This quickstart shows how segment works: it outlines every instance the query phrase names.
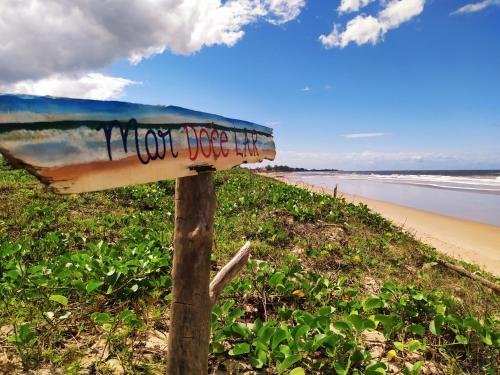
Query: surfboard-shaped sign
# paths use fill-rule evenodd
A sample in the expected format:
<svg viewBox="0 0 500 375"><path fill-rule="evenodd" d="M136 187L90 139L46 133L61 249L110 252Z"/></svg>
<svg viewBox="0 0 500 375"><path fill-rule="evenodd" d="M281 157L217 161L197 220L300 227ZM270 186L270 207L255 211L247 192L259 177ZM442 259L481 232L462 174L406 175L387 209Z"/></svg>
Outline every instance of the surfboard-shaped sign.
<svg viewBox="0 0 500 375"><path fill-rule="evenodd" d="M275 151L272 129L249 122L172 106L153 106L114 101L103 101L5 94L0 96L0 153L11 163L26 169L57 192L65 194L100 190L193 175L203 171L228 169L243 163L274 159Z"/></svg>

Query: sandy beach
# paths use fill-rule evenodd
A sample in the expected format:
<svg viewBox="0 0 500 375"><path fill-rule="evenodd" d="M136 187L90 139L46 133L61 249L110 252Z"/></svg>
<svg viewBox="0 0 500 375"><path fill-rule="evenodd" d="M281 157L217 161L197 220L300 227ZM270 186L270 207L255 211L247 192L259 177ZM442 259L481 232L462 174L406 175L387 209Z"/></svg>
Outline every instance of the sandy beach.
<svg viewBox="0 0 500 375"><path fill-rule="evenodd" d="M442 253L477 265L496 276L500 276L500 227L456 218L398 205L391 203L338 192L338 195L353 203L362 203L411 233L418 239L432 246ZM264 174L286 183L302 187L312 191L328 194L333 194L333 189L322 188L303 183L299 183L288 179L284 173L270 173Z"/></svg>

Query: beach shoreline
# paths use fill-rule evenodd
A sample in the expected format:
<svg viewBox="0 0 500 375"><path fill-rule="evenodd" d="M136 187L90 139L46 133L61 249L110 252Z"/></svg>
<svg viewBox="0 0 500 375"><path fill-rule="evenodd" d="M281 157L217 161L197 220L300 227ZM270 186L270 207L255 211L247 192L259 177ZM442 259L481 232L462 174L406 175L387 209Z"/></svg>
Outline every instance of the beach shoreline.
<svg viewBox="0 0 500 375"><path fill-rule="evenodd" d="M492 225L461 219L387 202L344 193L339 191L338 196L342 197L347 201L357 204L361 203L366 204L369 208L383 216L413 235L419 240L433 247L438 251L449 256L474 264L496 276L500 276L500 227ZM320 187L289 179L284 172L262 173L262 174L288 184L294 185L314 192L333 195L334 189Z"/></svg>

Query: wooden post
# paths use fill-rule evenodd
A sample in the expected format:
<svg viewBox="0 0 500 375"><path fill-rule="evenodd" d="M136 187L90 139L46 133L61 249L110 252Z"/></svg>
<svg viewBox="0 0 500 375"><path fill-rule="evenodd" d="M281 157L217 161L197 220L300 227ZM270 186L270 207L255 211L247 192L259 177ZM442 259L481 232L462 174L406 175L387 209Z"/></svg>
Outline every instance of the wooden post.
<svg viewBox="0 0 500 375"><path fill-rule="evenodd" d="M212 172L205 172L194 176L178 178L176 182L175 199L176 211L175 216L174 255L172 276L173 286L173 293L170 322L168 353L168 375L204 375L208 373L208 355L211 307L209 292L210 261L213 238L213 225L216 202Z"/></svg>

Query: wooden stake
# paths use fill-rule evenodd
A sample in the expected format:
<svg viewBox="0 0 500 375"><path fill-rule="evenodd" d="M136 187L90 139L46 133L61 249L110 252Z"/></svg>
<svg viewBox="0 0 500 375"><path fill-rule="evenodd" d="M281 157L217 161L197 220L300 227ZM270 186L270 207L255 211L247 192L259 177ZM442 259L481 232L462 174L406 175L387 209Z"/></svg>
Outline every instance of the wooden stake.
<svg viewBox="0 0 500 375"><path fill-rule="evenodd" d="M173 293L170 323L168 353L168 375L199 375L208 373L208 351L209 343L211 306L209 294L209 281L211 253L213 238L213 225L216 202L212 172L205 172L195 176L178 178L176 182L175 199L176 211L175 216L174 255L172 276L173 286Z"/></svg>
<svg viewBox="0 0 500 375"><path fill-rule="evenodd" d="M249 259L250 255L250 248L251 244L248 240L243 246L227 264L219 271L210 284L210 295L211 305L215 304L220 294L224 289L231 281L241 270L247 263Z"/></svg>

